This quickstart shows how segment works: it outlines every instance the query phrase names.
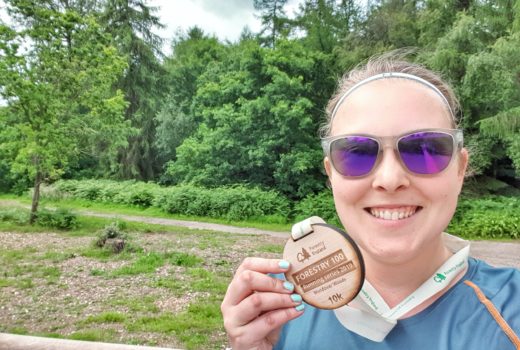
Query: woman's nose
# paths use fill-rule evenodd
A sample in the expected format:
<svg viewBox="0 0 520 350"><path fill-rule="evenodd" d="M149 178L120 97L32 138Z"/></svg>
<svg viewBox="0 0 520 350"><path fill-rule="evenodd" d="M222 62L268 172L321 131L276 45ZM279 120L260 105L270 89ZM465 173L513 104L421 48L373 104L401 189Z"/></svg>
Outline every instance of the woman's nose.
<svg viewBox="0 0 520 350"><path fill-rule="evenodd" d="M381 157L380 163L374 171L373 178L372 187L377 190L391 192L396 192L406 188L410 185L409 173L403 167L396 153L392 151L391 147L385 149Z"/></svg>

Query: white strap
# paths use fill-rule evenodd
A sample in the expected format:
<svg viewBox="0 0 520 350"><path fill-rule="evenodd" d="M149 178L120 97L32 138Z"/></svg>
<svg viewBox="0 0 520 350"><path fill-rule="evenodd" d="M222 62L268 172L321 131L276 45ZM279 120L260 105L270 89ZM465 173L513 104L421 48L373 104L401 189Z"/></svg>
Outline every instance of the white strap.
<svg viewBox="0 0 520 350"><path fill-rule="evenodd" d="M469 242L448 235L450 242L460 246L462 242L464 246L460 249L452 256L429 278L415 291L408 296L400 303L391 309L373 286L366 279L364 283L361 291L352 302L345 306L334 310L336 316L342 325L349 330L374 341L382 341L395 325L398 319L425 301L432 296L448 286L453 279L463 270L467 267L470 247Z"/></svg>
<svg viewBox="0 0 520 350"><path fill-rule="evenodd" d="M304 220L293 225L291 231L291 235L294 241L305 236L313 231L312 225L319 223L325 223L325 221L321 218L317 216L313 216Z"/></svg>

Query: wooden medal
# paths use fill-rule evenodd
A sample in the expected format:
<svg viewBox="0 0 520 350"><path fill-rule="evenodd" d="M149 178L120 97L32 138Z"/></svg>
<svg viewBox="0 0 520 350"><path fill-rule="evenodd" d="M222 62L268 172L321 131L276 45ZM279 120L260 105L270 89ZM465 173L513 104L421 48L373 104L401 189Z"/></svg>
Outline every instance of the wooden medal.
<svg viewBox="0 0 520 350"><path fill-rule="evenodd" d="M336 227L323 223L315 223L311 225L307 224L309 233L297 234L296 239L290 238L284 247L283 258L291 263L290 269L285 273L286 279L295 285L295 293L300 294L305 302L318 308L325 309L335 309L345 305L353 299L360 291L364 281L365 275L364 263L360 250L352 239L343 231Z"/></svg>

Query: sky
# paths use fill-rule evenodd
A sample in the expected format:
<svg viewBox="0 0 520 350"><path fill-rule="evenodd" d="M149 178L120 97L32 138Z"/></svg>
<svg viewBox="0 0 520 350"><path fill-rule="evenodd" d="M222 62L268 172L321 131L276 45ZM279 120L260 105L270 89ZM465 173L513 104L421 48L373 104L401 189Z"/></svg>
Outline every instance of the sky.
<svg viewBox="0 0 520 350"><path fill-rule="evenodd" d="M164 54L170 54L170 43L175 32L179 29L185 30L196 25L201 28L208 34L213 34L223 41L228 40L234 42L238 39L244 27L247 25L252 32L259 32L261 25L260 20L255 17L255 10L253 6L253 0L227 0L223 1L211 0L148 0L147 5L158 7L159 11L156 13L166 28L155 32L165 39ZM303 0L289 0L285 7L286 13L290 18L298 8L299 3Z"/></svg>
<svg viewBox="0 0 520 350"><path fill-rule="evenodd" d="M253 0L227 0L223 1L215 0L147 0L147 5L157 7L158 11L155 13L166 28L154 30L156 33L166 40L162 51L167 55L171 53L170 43L176 31L180 29L186 31L187 29L196 25L204 30L205 33L216 36L222 41L228 40L232 42L237 41L244 27L247 25L252 32L259 32L261 25L261 21L255 15L255 10L253 4ZM304 0L288 0L284 8L288 17L293 17L299 5ZM4 8L4 1L0 0L0 18L8 21Z"/></svg>

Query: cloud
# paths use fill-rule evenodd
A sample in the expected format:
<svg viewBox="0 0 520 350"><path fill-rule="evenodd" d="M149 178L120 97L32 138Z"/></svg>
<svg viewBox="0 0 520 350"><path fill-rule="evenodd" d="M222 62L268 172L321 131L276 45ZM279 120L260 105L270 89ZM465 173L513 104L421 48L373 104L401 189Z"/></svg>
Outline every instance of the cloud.
<svg viewBox="0 0 520 350"><path fill-rule="evenodd" d="M200 7L211 13L215 14L218 18L230 18L228 17L238 18L246 15L247 17L255 11L254 8L253 1L233 0L222 1L206 0L194 0L194 2L200 5Z"/></svg>

